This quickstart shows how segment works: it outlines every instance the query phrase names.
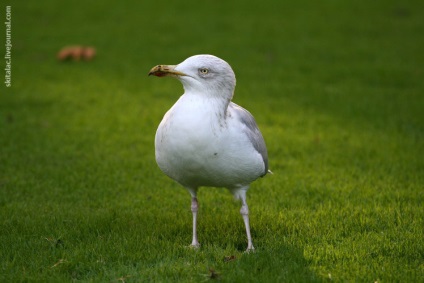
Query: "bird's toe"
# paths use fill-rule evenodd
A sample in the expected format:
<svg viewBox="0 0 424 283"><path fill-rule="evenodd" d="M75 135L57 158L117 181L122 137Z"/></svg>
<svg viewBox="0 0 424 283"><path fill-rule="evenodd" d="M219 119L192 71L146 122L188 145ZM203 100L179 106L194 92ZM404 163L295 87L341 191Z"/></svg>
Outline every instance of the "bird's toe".
<svg viewBox="0 0 424 283"><path fill-rule="evenodd" d="M199 249L200 247L200 243L192 243L189 247L193 249Z"/></svg>
<svg viewBox="0 0 424 283"><path fill-rule="evenodd" d="M250 247L248 247L245 252L246 253L251 253L255 252L255 248L252 246Z"/></svg>

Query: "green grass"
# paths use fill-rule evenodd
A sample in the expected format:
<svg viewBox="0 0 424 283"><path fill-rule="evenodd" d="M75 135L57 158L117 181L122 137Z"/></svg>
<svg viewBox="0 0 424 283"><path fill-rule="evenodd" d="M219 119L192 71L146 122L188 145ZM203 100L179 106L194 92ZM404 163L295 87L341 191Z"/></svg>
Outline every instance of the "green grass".
<svg viewBox="0 0 424 283"><path fill-rule="evenodd" d="M12 88L0 88L0 282L208 282L213 268L221 282L319 282L323 281L398 282L416 282L424 278L424 71L424 11L422 1L328 1L262 1L256 5L245 2L215 1L153 2L129 1L124 4L108 1L92 3L81 1L29 3L12 2ZM163 63L175 64L189 56L209 52L224 59L234 67L238 80L234 101L253 112L265 137L269 152L272 174L252 184L248 196L255 253L245 254L246 240L238 204L225 189L200 189L199 231L200 251L187 248L191 240L190 196L184 189L161 173L155 164L153 138L162 116L183 91L177 80L146 77L151 66ZM70 44L94 45L98 51L97 59L88 63L58 63L54 56L62 46Z"/></svg>

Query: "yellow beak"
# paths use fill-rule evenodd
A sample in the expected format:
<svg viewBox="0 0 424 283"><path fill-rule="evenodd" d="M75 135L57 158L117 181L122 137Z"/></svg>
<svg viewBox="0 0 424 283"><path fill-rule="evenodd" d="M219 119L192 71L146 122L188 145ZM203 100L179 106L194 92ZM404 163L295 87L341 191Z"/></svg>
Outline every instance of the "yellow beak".
<svg viewBox="0 0 424 283"><path fill-rule="evenodd" d="M148 76L153 75L159 77L170 76L174 77L181 76L185 76L187 75L183 73L175 70L176 66L177 65L157 65L150 70Z"/></svg>

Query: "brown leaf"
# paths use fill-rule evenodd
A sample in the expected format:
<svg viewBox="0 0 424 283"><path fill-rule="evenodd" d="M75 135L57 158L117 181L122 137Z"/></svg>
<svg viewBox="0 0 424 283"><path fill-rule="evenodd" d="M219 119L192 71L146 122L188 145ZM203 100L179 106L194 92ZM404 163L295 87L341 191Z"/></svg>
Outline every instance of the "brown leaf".
<svg viewBox="0 0 424 283"><path fill-rule="evenodd" d="M227 262L232 261L236 259L236 256L232 255L230 256L225 256L224 258L224 262Z"/></svg>
<svg viewBox="0 0 424 283"><path fill-rule="evenodd" d="M57 59L60 61L72 60L73 61L81 61L79 60L89 61L93 59L95 57L96 53L96 49L94 47L88 46L84 46L76 45L74 46L68 46L64 47L59 51L57 55Z"/></svg>

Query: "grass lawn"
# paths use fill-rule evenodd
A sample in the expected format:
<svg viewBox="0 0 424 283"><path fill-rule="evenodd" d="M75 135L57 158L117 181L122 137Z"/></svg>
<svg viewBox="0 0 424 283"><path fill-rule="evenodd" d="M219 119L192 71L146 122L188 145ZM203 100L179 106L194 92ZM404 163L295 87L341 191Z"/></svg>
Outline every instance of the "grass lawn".
<svg viewBox="0 0 424 283"><path fill-rule="evenodd" d="M261 1L257 4L243 1L129 1L119 4L115 1L8 1L12 8L12 87L0 86L0 282L202 282L218 280L222 282L418 282L424 278L424 8L423 1ZM160 171L154 160L154 135L161 118L183 91L178 80L147 77L147 73L155 64L176 64L193 54L216 54L233 65L238 81L234 101L246 108L255 116L267 143L271 170L275 173L253 183L248 193L253 241L257 251L245 254L246 239L239 205L225 189L202 188L199 192L199 251L187 248L191 241L190 194ZM91 62L58 62L55 55L64 45L94 45L98 56ZM5 4L1 4L1 20L4 31ZM3 59L5 35L2 31L1 47Z"/></svg>

